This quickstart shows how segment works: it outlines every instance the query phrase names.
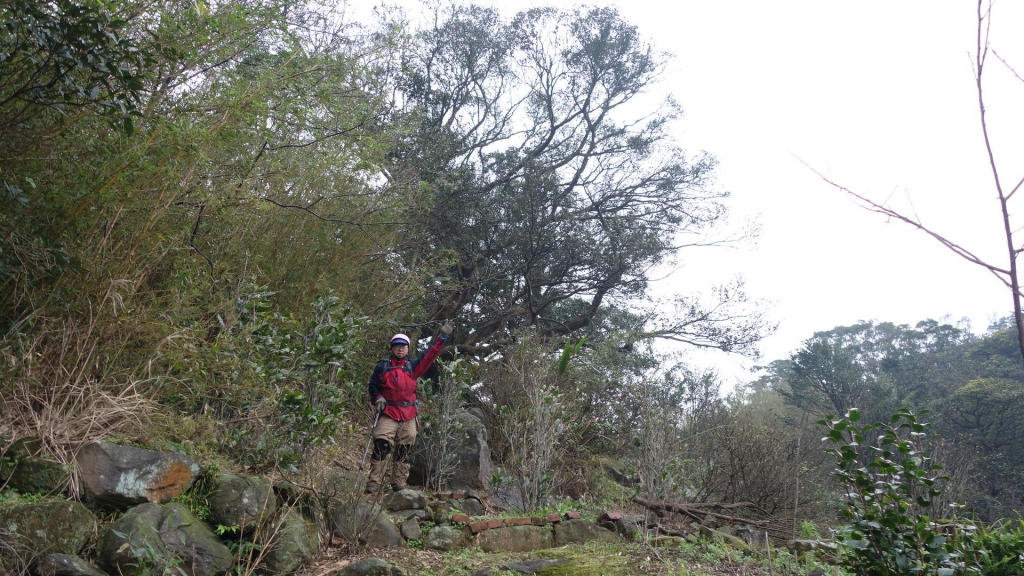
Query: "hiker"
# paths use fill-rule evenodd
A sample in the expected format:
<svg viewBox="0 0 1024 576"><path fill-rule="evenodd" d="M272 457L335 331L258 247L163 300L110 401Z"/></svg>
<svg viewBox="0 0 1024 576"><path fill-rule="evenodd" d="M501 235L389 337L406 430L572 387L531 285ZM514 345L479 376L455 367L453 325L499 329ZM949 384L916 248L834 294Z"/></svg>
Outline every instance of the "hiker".
<svg viewBox="0 0 1024 576"><path fill-rule="evenodd" d="M417 409L416 394L417 380L428 370L442 350L444 343L451 334L454 327L450 321L445 321L429 349L417 358L409 359L411 340L406 334L395 334L389 341L391 353L390 358L377 363L369 381L369 400L378 412L378 420L373 433L373 451L371 457L369 480L365 490L368 495L378 491L385 475L387 457L394 447L395 468L392 475L392 488L396 491L405 489L410 469L407 459L417 434Z"/></svg>

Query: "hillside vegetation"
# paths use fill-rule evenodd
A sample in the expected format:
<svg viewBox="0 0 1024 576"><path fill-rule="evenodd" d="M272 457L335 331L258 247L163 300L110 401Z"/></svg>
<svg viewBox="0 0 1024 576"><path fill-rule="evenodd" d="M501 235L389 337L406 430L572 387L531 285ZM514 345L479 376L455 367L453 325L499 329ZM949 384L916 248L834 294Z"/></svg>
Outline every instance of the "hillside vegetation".
<svg viewBox="0 0 1024 576"><path fill-rule="evenodd" d="M657 87L667 59L612 8L534 9L510 17L473 4L442 5L420 19L382 8L373 21L354 22L342 7L295 1L8 0L0 9L0 448L25 435L39 438L48 455L68 463L80 446L101 438L181 450L233 469L298 477L340 462L355 464L371 417L365 382L395 331L426 340L447 319L458 328L422 389L423 419L442 440L460 411L479 415L486 427L495 471L491 482L531 509L555 506L562 500L750 504L781 541L823 526L838 526L846 492L829 474L838 465L823 449L821 419L834 423L852 410L866 422L884 421L904 407L932 423L920 447L947 471L934 498L913 503L931 517L1014 518L1022 508L1024 376L1011 325L1000 322L980 337L963 327L929 319L911 327L871 321L815 334L791 357L766 364L746 387L724 396L717 378L654 352L655 340L756 356L757 343L774 329L763 304L747 297L741 280L656 301L649 292L652 269L684 259L691 248L741 241L746 234L727 223L728 194L714 185L715 158L676 141L680 106ZM451 453L441 442L428 483L440 490L451 474ZM602 470L614 468L622 485L611 486Z"/></svg>

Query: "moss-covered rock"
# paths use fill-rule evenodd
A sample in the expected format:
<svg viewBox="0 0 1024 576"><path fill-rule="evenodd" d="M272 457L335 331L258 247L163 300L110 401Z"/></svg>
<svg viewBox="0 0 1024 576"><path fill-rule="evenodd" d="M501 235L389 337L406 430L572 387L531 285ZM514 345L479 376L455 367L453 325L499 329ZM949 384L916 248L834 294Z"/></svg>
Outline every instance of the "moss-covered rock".
<svg viewBox="0 0 1024 576"><path fill-rule="evenodd" d="M592 521L580 519L573 519L560 522L554 525L554 545L558 546L595 541L602 542L612 542L619 541L620 537L616 533L602 528Z"/></svg>
<svg viewBox="0 0 1024 576"><path fill-rule="evenodd" d="M96 517L79 502L58 500L30 503L11 503L0 506L0 531L4 532L6 546L0 546L0 565L19 566L27 558L40 558L53 553L74 555L78 553L96 532Z"/></svg>
<svg viewBox="0 0 1024 576"><path fill-rule="evenodd" d="M745 551L749 549L749 546L741 539L735 536L711 528L707 526L700 526L700 535L708 539L716 539L738 550Z"/></svg>
<svg viewBox="0 0 1024 576"><path fill-rule="evenodd" d="M70 467L59 462L36 457L27 457L17 460L7 479L7 486L22 493L39 493L46 494L65 493L71 481L71 471Z"/></svg>
<svg viewBox="0 0 1024 576"><path fill-rule="evenodd" d="M49 494L65 492L71 484L71 466L41 457L42 447L37 438L24 438L13 441L0 458L0 484L26 494L32 493Z"/></svg>
<svg viewBox="0 0 1024 576"><path fill-rule="evenodd" d="M114 524L104 536L100 546L100 558L110 572L128 575L144 574L148 572L182 571L189 576L212 576L225 573L231 567L232 555L210 530L183 505L175 503L164 505L146 503L131 509Z"/></svg>
<svg viewBox="0 0 1024 576"><path fill-rule="evenodd" d="M237 526L243 532L251 532L264 521L274 515L277 509L277 498L269 481L262 477L224 473L215 475L213 488L208 498L211 523L227 526Z"/></svg>
<svg viewBox="0 0 1024 576"><path fill-rule="evenodd" d="M42 446L38 438L30 437L23 437L13 441L3 454L4 457L13 461L34 456L38 456L42 451Z"/></svg>
<svg viewBox="0 0 1024 576"><path fill-rule="evenodd" d="M350 542L364 544L370 547L385 547L404 546L405 542L398 529L379 505L363 501L344 503L336 507L331 515L334 533Z"/></svg>
<svg viewBox="0 0 1024 576"><path fill-rule="evenodd" d="M685 538L676 536L669 536L663 535L655 538L650 541L651 545L656 548L679 548L687 544L687 540Z"/></svg>
<svg viewBox="0 0 1024 576"><path fill-rule="evenodd" d="M424 547L428 549L447 551L463 545L466 539L465 533L461 530L456 529L449 525L439 525L430 530L423 538Z"/></svg>
<svg viewBox="0 0 1024 576"><path fill-rule="evenodd" d="M403 489L392 493L386 496L384 504L388 510L394 511L398 511L414 509L424 509L427 505L427 499L423 493L412 489Z"/></svg>
<svg viewBox="0 0 1024 576"><path fill-rule="evenodd" d="M403 537L407 540L421 540L423 533L418 521L416 518L409 518L400 524L399 529Z"/></svg>
<svg viewBox="0 0 1024 576"><path fill-rule="evenodd" d="M338 571L328 576L393 576L392 568L385 561L378 558L366 558L353 563Z"/></svg>
<svg viewBox="0 0 1024 576"><path fill-rule="evenodd" d="M291 508L282 512L274 521L264 525L257 540L265 554L257 569L261 574L291 574L312 560L319 548L320 541L318 528L315 522L301 513L298 508Z"/></svg>
<svg viewBox="0 0 1024 576"><path fill-rule="evenodd" d="M477 537L477 543L481 549L487 552L522 552L554 547L552 532L547 527L533 526L512 526L488 530L480 533Z"/></svg>

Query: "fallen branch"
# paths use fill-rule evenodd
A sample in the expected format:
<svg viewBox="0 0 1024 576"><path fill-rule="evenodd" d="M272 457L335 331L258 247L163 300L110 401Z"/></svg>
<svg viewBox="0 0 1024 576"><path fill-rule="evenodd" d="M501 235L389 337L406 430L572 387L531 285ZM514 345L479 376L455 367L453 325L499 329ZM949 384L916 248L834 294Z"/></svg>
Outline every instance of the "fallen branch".
<svg viewBox="0 0 1024 576"><path fill-rule="evenodd" d="M687 531L672 529L667 527L659 523L648 523L645 528L652 528L656 530L663 535L679 537L684 537L687 535Z"/></svg>
<svg viewBox="0 0 1024 576"><path fill-rule="evenodd" d="M653 502L645 500L639 497L633 497L633 502L655 512L661 511L676 512L700 520L707 516L723 519L740 519L737 517L710 511L713 510L725 510L750 509L766 516L771 515L761 508L750 502L743 502L730 504L722 503L687 503ZM750 520L748 523L756 524L763 521Z"/></svg>
<svg viewBox="0 0 1024 576"><path fill-rule="evenodd" d="M754 526L763 531L768 532L773 539L784 542L788 540L789 533L785 530L773 526L770 519L759 520L721 513L725 511L748 509L756 512L764 516L771 516L767 511L750 502L732 503L687 503L653 502L645 500L639 497L633 497L633 502L640 505L653 512L660 518L666 511L681 514L701 523L710 517L730 523L739 523ZM685 536L685 532L668 529L659 523L649 523L648 527L655 528L661 533L672 536Z"/></svg>

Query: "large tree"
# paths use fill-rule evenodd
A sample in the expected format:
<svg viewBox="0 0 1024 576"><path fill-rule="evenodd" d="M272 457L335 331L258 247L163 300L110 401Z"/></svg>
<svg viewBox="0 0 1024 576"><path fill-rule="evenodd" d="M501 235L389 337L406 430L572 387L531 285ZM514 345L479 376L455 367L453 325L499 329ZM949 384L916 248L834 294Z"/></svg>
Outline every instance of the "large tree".
<svg viewBox="0 0 1024 576"><path fill-rule="evenodd" d="M484 352L507 341L518 326L533 326L542 337L561 337L589 326L604 306L626 306L646 296L650 270L674 256L680 246L713 243L706 235L723 222L725 194L711 186L715 159L703 153L690 159L673 140L670 127L681 111L670 98L656 101L648 92L663 71L664 58L612 9L532 9L507 20L494 10L473 6L439 8L430 26L416 33L410 50L403 56L399 91L403 115L418 118L418 132L393 150L388 173L392 184L409 189L413 215L406 265L416 265L441 249L451 261L437 281L424 309L428 320L454 317L471 329L461 331L457 344L465 351ZM633 333L670 337L701 345L733 350L748 350L768 328L761 316L740 310L745 297L741 289L722 289L710 305L691 299L680 301L671 321L656 326L641 320Z"/></svg>

